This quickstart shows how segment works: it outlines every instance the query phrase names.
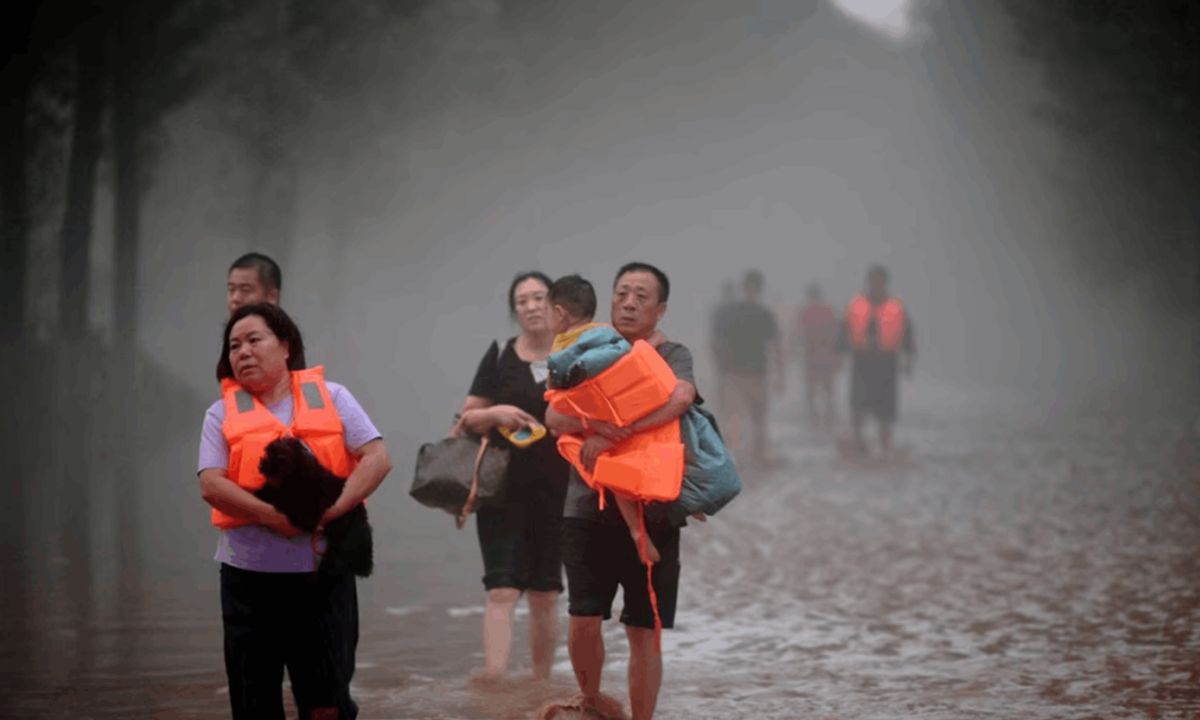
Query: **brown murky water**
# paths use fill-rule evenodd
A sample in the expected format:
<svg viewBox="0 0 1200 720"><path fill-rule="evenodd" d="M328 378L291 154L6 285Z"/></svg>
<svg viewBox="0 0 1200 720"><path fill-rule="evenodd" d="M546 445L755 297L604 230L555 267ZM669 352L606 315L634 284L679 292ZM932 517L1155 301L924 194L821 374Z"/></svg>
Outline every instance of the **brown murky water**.
<svg viewBox="0 0 1200 720"><path fill-rule="evenodd" d="M930 388L908 411L901 433L914 461L902 469L850 466L836 458L828 442L781 418L774 431L788 465L770 474L748 477L746 494L717 519L685 530L684 572L677 629L665 635L666 675L659 716L666 719L703 718L1200 718L1200 480L1194 460L1179 455L1180 429L1107 417L1046 427L1029 412ZM49 575L28 618L8 617L1 662L4 718L226 718L215 570L198 579L186 573L160 576L131 603L109 601L80 624L65 565ZM364 718L528 718L543 701L571 694L569 666L562 652L553 682L479 690L465 680L480 661L477 633L481 610L473 556L450 571L436 542L379 548L380 570L362 589L363 636L355 685ZM619 626L609 623L606 687L622 688L626 656ZM413 574L450 579L413 585Z"/></svg>

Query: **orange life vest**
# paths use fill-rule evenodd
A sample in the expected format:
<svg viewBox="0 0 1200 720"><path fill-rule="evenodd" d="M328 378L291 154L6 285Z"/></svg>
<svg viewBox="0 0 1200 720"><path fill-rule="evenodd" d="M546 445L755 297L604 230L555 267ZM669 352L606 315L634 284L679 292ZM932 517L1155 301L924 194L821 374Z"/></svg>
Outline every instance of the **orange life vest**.
<svg viewBox="0 0 1200 720"><path fill-rule="evenodd" d="M593 471L589 472L584 468L580 454L584 439L577 435L562 435L557 444L560 454L572 464L586 484L600 492L600 507L604 507L604 488L641 501L670 501L679 497L684 469L684 447L681 440L679 419L675 419L661 426L634 434L628 439L601 454L597 459Z"/></svg>
<svg viewBox="0 0 1200 720"><path fill-rule="evenodd" d="M657 350L642 339L634 343L630 351L604 371L572 388L548 390L545 396L552 408L561 413L588 420L601 420L622 427L629 425L665 404L677 384L677 378ZM684 448L681 440L679 419L675 419L659 427L638 433L600 455L592 473L583 468L580 452L584 439L576 435L563 435L557 443L560 454L571 463L590 487L601 491L606 488L638 500L651 501L671 501L679 496L684 468ZM600 491L600 503L603 508L604 493Z"/></svg>
<svg viewBox="0 0 1200 720"><path fill-rule="evenodd" d="M622 427L629 425L660 407L668 400L675 387L677 380L672 370L656 349L644 340L634 342L629 352L603 371L571 388L548 390L544 395L550 407L560 413L590 420L601 420Z"/></svg>
<svg viewBox="0 0 1200 720"><path fill-rule="evenodd" d="M877 323L877 348L882 351L891 352L899 350L904 340L905 324L905 315L903 306L898 299L890 298L877 306L872 304L865 296L859 295L852 300L847 311L847 322L851 344L854 349L868 349L868 326L873 315Z"/></svg>
<svg viewBox="0 0 1200 720"><path fill-rule="evenodd" d="M268 410L264 404L231 378L221 382L225 414L222 431L229 447L229 463L226 475L241 487L252 492L260 488L265 480L257 468L267 445L280 437L292 436L304 441L323 467L344 479L352 472L358 461L345 448L344 429L324 379L323 366L291 371L291 387L294 404L292 423L287 427ZM219 528L226 529L253 524L252 521L229 515L213 507L212 524Z"/></svg>
<svg viewBox="0 0 1200 720"><path fill-rule="evenodd" d="M600 454L591 473L586 470L581 460L582 437L568 434L559 438L557 445L560 454L571 463L588 486L598 491L600 509L605 509L605 488L639 501L672 501L680 495L686 458L680 430L680 422L677 418L661 426L637 433L621 443ZM550 406L559 412L587 420L601 420L624 427L660 408L668 401L678 381L670 367L654 347L642 339L632 345L630 351L605 370L572 388L547 391L545 396ZM654 617L656 647L661 651L661 621L656 594L652 580L652 563L646 565L647 591ZM644 553L648 535L645 524L645 505L639 504L640 541L639 552Z"/></svg>

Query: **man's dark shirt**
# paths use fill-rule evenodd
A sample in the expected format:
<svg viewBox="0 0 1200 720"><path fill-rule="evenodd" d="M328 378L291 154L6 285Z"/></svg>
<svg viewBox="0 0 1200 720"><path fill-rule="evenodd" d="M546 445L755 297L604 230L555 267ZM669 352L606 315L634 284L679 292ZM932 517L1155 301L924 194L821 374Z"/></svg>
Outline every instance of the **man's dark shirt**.
<svg viewBox="0 0 1200 720"><path fill-rule="evenodd" d="M760 303L744 301L730 304L722 315L722 335L714 341L722 348L720 354L724 361L723 370L739 373L754 374L766 374L768 365L768 344L780 336L774 314Z"/></svg>

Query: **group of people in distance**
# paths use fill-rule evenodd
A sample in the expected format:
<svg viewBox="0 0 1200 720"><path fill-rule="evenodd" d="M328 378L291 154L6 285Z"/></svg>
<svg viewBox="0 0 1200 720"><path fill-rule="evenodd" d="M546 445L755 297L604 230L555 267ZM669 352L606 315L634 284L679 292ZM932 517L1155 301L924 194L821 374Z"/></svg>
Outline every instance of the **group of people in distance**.
<svg viewBox="0 0 1200 720"><path fill-rule="evenodd" d="M874 417L879 429L879 454L885 458L893 454L893 428L898 412L898 376L911 374L915 353L913 323L905 306L889 292L889 272L878 264L868 270L864 291L853 298L840 318L817 283L807 286L805 302L795 313L785 338L775 314L763 301L764 277L757 269L746 272L738 299L732 281L724 284L721 299L711 315L710 342L717 372L719 416L740 465L773 466L767 424L771 398L783 398L789 358L800 366L808 421L816 428L831 432L837 423L834 395L835 379L849 355L851 367L849 389L851 436L839 442L839 447L852 457L871 454L863 431L868 417Z"/></svg>

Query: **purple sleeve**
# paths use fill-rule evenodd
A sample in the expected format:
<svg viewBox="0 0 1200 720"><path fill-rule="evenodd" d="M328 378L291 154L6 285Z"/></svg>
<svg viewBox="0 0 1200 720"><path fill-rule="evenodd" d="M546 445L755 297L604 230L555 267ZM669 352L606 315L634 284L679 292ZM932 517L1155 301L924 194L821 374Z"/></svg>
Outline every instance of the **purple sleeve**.
<svg viewBox="0 0 1200 720"><path fill-rule="evenodd" d="M211 405L205 414L199 447L198 472L208 469L227 469L228 465L229 449L222 430L224 418L224 402L219 400Z"/></svg>
<svg viewBox="0 0 1200 720"><path fill-rule="evenodd" d="M346 447L354 452L367 443L375 439L381 438L381 434L356 399L345 387L333 382L327 382L331 397L336 407L344 428Z"/></svg>

